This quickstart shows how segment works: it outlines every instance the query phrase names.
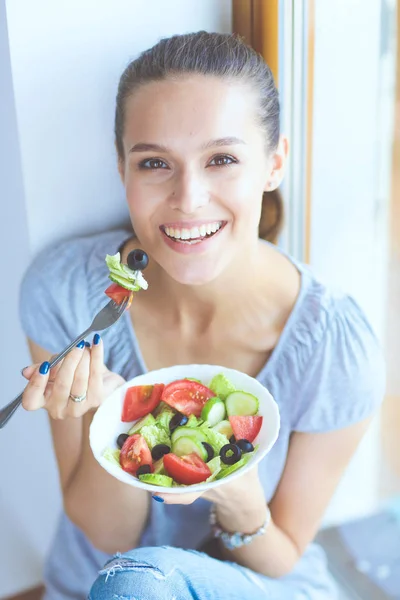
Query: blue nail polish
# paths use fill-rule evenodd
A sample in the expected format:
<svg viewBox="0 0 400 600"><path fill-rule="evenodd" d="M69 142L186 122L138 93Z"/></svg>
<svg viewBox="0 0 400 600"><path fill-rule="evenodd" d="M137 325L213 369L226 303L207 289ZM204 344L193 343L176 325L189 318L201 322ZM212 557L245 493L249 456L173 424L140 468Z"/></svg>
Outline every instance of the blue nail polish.
<svg viewBox="0 0 400 600"><path fill-rule="evenodd" d="M97 332L94 336L93 341L94 345L98 345L100 341L100 336Z"/></svg>
<svg viewBox="0 0 400 600"><path fill-rule="evenodd" d="M82 349L84 347L85 343L83 340L78 344L77 343L77 348Z"/></svg>
<svg viewBox="0 0 400 600"><path fill-rule="evenodd" d="M45 375L48 373L50 364L48 363L50 362L46 361L42 363L39 369L39 373L43 375Z"/></svg>
<svg viewBox="0 0 400 600"><path fill-rule="evenodd" d="M90 346L91 346L89 342L86 341L85 344L86 347L90 348Z"/></svg>
<svg viewBox="0 0 400 600"><path fill-rule="evenodd" d="M21 370L21 375L24 375L24 371L28 368L27 366L22 369Z"/></svg>
<svg viewBox="0 0 400 600"><path fill-rule="evenodd" d="M162 503L164 502L164 499L158 496L154 496L153 494L152 498L156 501Z"/></svg>

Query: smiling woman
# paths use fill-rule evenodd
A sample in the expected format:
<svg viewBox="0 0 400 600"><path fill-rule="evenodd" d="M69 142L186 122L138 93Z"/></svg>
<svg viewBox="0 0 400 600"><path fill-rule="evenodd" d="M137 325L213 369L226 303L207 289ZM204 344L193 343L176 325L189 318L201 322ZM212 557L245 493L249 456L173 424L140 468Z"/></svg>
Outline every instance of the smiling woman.
<svg viewBox="0 0 400 600"><path fill-rule="evenodd" d="M193 59L179 54L180 37L160 43L154 51L151 68L145 59L130 64L123 75L118 92L115 128L121 178L126 189L128 204L137 235L145 249L151 244L154 258L174 279L183 283L207 283L225 271L240 247L239 241L250 249L256 242L262 207L263 194L269 190L277 188L283 176L287 146L285 138L279 138L279 103L278 96L269 67L244 45L247 61L242 63L240 56L229 62L230 45L226 44L220 47L217 60L210 66L207 54L203 53ZM166 77L155 79L154 72L164 72ZM208 34L203 34L204 42L208 41ZM151 188L151 201L147 198Z"/></svg>
<svg viewBox="0 0 400 600"><path fill-rule="evenodd" d="M40 256L24 280L21 315L36 364L74 337L70 333L99 308L107 272L103 257L120 247L124 263L132 249L140 246L150 258L146 273L149 289L136 297L126 316L90 349L74 350L55 373L45 373L38 367L28 370L38 403L60 419L51 421L65 507L46 571L47 600L85 599L91 586L90 598L131 597L153 599L206 597L256 600L271 596L280 600L302 597L312 600L331 600L336 597L321 550L312 543L327 504L383 396L384 368L376 338L358 305L345 294L333 292L304 267L259 237L264 194L277 189L283 177L288 145L279 128L279 98L270 69L259 55L235 36L201 32L166 38L134 60L122 74L117 96L115 131L119 170L135 232L115 231L67 242L54 252ZM252 375L271 392L280 409L281 427L277 442L259 466L216 488L211 496L158 494L154 504L145 490L133 488L109 476L95 461L87 439L94 408L125 381L141 373L178 364L222 365ZM63 419L71 390L80 395L86 391L89 400L84 417ZM140 433L128 443L143 448Z"/></svg>

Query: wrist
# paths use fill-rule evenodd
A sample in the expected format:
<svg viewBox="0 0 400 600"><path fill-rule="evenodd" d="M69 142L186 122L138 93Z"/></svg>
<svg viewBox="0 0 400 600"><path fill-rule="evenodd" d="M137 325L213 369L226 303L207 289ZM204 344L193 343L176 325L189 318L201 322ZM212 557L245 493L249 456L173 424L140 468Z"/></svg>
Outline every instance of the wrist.
<svg viewBox="0 0 400 600"><path fill-rule="evenodd" d="M258 528L263 521L267 510L268 510L263 490L257 491L253 489L251 494L236 495L223 502L215 502L215 514L222 528L228 531L247 531L249 528L254 530Z"/></svg>
<svg viewBox="0 0 400 600"><path fill-rule="evenodd" d="M268 506L264 502L264 516L262 522L257 527L253 527L247 522L245 529L234 529L232 526L228 529L224 527L220 522L217 515L216 509L213 505L210 512L210 523L214 537L219 538L228 550L234 550L250 543L256 538L264 535L271 522L271 514Z"/></svg>

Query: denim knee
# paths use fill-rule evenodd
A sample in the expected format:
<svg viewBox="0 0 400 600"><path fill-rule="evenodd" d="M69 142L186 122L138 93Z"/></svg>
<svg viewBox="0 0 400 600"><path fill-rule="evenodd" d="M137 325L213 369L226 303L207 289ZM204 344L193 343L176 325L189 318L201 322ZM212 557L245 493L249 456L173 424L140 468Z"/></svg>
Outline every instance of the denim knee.
<svg viewBox="0 0 400 600"><path fill-rule="evenodd" d="M92 587L88 596L89 600L139 600L143 598L147 600L181 600L192 598L188 591L187 585L181 573L169 558L168 553L169 547L156 547L154 548L141 548L122 555L118 554L104 566Z"/></svg>

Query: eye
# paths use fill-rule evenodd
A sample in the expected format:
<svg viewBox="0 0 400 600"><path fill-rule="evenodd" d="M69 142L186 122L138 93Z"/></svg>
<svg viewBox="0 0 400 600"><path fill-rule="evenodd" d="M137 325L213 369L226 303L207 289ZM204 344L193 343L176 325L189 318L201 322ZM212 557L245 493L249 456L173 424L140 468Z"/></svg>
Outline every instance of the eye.
<svg viewBox="0 0 400 600"><path fill-rule="evenodd" d="M168 166L165 162L160 159L154 158L150 158L152 159L147 159L139 163L139 169L156 170L168 168Z"/></svg>
<svg viewBox="0 0 400 600"><path fill-rule="evenodd" d="M214 166L219 167L228 166L232 164L234 164L238 162L235 158L229 155L217 155L209 162L208 166Z"/></svg>

